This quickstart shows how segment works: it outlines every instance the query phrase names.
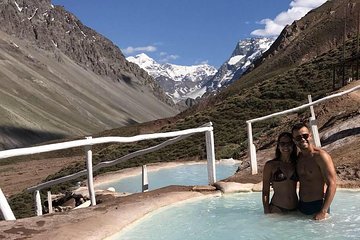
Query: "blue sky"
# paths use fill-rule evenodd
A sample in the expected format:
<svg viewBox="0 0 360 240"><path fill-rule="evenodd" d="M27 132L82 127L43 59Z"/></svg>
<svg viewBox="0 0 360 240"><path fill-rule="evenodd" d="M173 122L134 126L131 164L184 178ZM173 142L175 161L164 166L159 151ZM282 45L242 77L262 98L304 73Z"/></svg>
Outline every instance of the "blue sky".
<svg viewBox="0 0 360 240"><path fill-rule="evenodd" d="M299 19L311 9L320 5L327 0L198 0L66 0L52 0L53 5L61 5L78 17L83 23L106 37L119 47L127 57L141 53L145 53L160 63L168 62L181 65L191 65L205 63L218 67L229 58L239 40L250 37L263 36L277 36L286 24L292 23L294 19Z"/></svg>

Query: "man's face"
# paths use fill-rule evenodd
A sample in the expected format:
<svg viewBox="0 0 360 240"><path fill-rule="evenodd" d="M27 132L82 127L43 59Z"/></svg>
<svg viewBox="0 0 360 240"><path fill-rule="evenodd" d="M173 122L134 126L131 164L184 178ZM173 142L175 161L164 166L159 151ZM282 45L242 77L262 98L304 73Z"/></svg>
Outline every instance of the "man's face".
<svg viewBox="0 0 360 240"><path fill-rule="evenodd" d="M311 135L309 129L306 127L302 127L301 129L293 131L292 136L293 134L293 139L295 143L301 150L309 148L310 144Z"/></svg>

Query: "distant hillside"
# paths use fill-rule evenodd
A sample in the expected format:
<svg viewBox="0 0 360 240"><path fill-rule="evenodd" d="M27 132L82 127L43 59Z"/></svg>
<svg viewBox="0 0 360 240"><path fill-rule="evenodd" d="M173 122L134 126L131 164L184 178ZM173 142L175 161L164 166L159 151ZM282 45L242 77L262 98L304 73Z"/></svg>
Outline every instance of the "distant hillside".
<svg viewBox="0 0 360 240"><path fill-rule="evenodd" d="M83 25L76 17L59 6L52 6L50 0L39 0L25 1L3 1L0 5L0 96L1 100L0 111L2 117L0 121L0 148L13 148L64 137L83 135L94 133L108 129L157 119L171 116L177 113L171 101L164 93L154 79L136 65L127 61L117 46L107 39L93 30Z"/></svg>

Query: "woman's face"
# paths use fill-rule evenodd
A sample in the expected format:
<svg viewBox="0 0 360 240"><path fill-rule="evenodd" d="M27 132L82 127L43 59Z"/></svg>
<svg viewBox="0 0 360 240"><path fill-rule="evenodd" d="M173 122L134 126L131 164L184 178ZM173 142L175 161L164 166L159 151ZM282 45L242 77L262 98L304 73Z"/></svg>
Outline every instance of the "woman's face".
<svg viewBox="0 0 360 240"><path fill-rule="evenodd" d="M278 145L279 149L282 154L285 153L290 154L292 152L293 148L293 143L292 139L287 136L282 136L279 140Z"/></svg>

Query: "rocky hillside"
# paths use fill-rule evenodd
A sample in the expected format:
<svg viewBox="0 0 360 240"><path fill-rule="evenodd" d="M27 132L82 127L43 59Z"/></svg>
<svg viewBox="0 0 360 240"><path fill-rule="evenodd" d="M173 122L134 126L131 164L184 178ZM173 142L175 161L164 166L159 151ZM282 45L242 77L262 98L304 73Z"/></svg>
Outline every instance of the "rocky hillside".
<svg viewBox="0 0 360 240"><path fill-rule="evenodd" d="M261 58L256 61L253 68L248 70L253 73L243 79L243 84L239 84L237 90L255 82L259 82L272 77L276 74L287 71L289 68L301 65L313 61L318 57L332 50L336 49L343 50L344 36L346 40L356 37L358 25L357 21L360 8L360 2L356 0L346 1L333 0L325 2L320 8L311 10L308 14L298 21L294 21L291 25L286 26L270 48ZM350 58L356 54L356 47L350 51L345 51L346 58ZM334 61L339 62L344 56L340 55ZM257 67L257 71L250 71ZM331 56L335 58L335 54Z"/></svg>
<svg viewBox="0 0 360 240"><path fill-rule="evenodd" d="M53 6L50 0L7 0L0 3L0 66L1 86L0 97L2 101L0 112L2 116L0 123L0 148L7 148L23 146L47 140L70 136L89 134L111 128L172 116L177 112L171 102L151 76L134 64L127 61L117 46L107 39L81 23L75 16L59 6Z"/></svg>

